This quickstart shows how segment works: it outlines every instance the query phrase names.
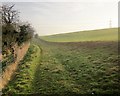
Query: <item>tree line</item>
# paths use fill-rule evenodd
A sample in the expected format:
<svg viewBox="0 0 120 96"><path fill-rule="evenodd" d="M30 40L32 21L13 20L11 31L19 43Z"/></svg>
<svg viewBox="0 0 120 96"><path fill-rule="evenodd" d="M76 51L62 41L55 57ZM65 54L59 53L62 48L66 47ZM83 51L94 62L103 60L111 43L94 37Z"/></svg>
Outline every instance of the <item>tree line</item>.
<svg viewBox="0 0 120 96"><path fill-rule="evenodd" d="M7 55L8 53L8 51L12 53L13 54L14 54L13 51L14 53L13 45L14 47L17 43L17 46L19 46L23 43L27 41L30 41L33 36L34 32L34 28L32 27L30 23L26 22L22 23L24 22L20 21L19 16L20 12L15 9L14 6L16 5L4 5L4 3L1 7L0 11L2 18L2 55Z"/></svg>

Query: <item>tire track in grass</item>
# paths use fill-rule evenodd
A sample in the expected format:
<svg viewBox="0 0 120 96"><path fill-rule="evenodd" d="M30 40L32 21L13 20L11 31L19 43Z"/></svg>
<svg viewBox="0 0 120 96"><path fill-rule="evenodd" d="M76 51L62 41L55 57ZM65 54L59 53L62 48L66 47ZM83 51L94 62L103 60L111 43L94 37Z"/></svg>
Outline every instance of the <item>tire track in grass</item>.
<svg viewBox="0 0 120 96"><path fill-rule="evenodd" d="M57 58L50 52L52 52L51 49L43 49L42 57L41 60L40 64L38 64L35 70L36 70L34 78L33 86L34 92L32 93L38 93L43 95L58 94L64 95L67 94L72 93L70 92L74 93L80 91L76 88L73 88L73 87L75 83L73 79L70 75L68 71L66 70L64 65L59 62Z"/></svg>
<svg viewBox="0 0 120 96"><path fill-rule="evenodd" d="M71 75L70 77L70 72L67 70L65 65L63 64L62 64L61 60L58 60L61 58L57 58L58 56L56 58L56 53L59 54L57 53L62 54L61 52L59 53L58 50L60 51L62 49L63 51L64 47L64 45L63 48L61 48L63 46L56 45L57 44L53 44L46 42L44 42L40 40L39 41L35 39L34 41L35 41L34 43L38 45L43 49L41 61L39 65L36 70L35 74L34 85L35 87L34 92L44 95L52 95L56 94L56 95L58 94L62 96L70 94L74 94L73 95L81 92L81 89L78 89L78 85L76 85L76 83L73 77Z"/></svg>

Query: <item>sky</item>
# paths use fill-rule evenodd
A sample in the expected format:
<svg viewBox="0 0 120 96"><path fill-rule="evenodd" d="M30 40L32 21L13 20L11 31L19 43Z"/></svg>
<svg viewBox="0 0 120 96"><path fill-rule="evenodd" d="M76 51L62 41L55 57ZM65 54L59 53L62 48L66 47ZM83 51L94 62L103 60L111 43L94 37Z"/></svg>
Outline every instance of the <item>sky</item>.
<svg viewBox="0 0 120 96"><path fill-rule="evenodd" d="M118 25L118 2L114 0L95 0L81 0L76 2L72 0L64 0L67 2L56 2L59 0L51 0L51 2L48 2L48 0L44 0L44 2L36 2L32 0L29 1L31 2L11 2L14 4L15 4L15 9L17 9L20 13L20 20L23 21L27 21L31 23L37 33L42 36L47 35L72 32L78 31L89 30L100 29L107 28L111 27L109 25L111 19L111 23L112 27L117 27ZM10 0L12 1L14 0ZM39 0L35 0L37 1Z"/></svg>

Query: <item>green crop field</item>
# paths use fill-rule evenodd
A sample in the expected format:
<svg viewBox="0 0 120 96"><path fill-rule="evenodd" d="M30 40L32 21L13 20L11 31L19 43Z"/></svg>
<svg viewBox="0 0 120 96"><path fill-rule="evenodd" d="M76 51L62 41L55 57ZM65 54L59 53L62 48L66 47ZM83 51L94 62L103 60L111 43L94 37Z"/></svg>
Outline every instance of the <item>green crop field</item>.
<svg viewBox="0 0 120 96"><path fill-rule="evenodd" d="M87 41L114 41L118 40L118 28L112 28L110 29L105 29L97 30L83 31L70 33L60 34L53 35L47 36L41 36L40 38L47 41L58 42L72 42Z"/></svg>

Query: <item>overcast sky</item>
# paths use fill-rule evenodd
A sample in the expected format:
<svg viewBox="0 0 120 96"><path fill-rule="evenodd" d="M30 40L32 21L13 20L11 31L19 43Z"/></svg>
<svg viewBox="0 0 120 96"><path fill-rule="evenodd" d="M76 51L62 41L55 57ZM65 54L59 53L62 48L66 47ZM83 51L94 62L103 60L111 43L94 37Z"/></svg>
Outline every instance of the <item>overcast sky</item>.
<svg viewBox="0 0 120 96"><path fill-rule="evenodd" d="M113 0L105 0L108 2L103 1L87 0L82 1L82 0L79 2L72 2L74 1L68 2L13 2L14 5L15 3L15 8L20 11L20 18L22 21L26 21L30 22L36 31L39 35L46 35L62 33L78 31L85 30L100 29L105 28L109 28L109 22L111 18L112 23L112 27L117 27L118 25L118 2L117 2ZM31 0L29 1L34 1L32 0Z"/></svg>

